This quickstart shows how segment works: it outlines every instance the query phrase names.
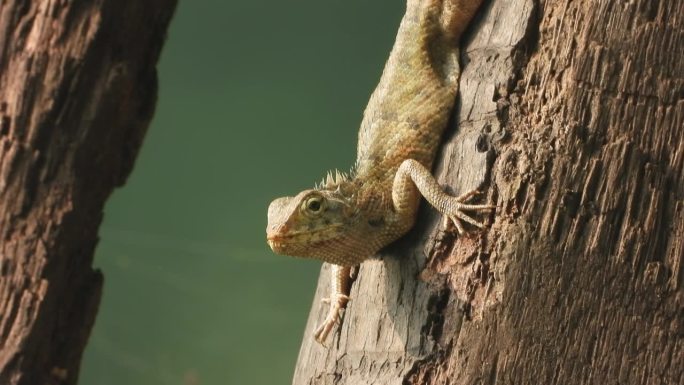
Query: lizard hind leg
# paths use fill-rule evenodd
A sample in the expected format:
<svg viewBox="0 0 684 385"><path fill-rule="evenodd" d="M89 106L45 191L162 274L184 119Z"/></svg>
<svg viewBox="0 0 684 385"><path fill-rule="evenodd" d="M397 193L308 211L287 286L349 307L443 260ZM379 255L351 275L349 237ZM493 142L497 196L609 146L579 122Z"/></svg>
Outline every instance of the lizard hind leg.
<svg viewBox="0 0 684 385"><path fill-rule="evenodd" d="M460 235L466 232L462 222L463 221L482 229L485 225L471 217L465 212L480 212L494 210L496 206L489 204L472 204L466 203L470 198L479 193L479 190L473 190L457 197L451 196L445 193L427 168L413 159L406 159L400 166L394 180L392 193L395 209L399 212L411 206L410 202L418 199L417 194L418 192L433 206L444 215L446 225L449 221L453 222Z"/></svg>
<svg viewBox="0 0 684 385"><path fill-rule="evenodd" d="M319 325L314 334L315 341L323 344L328 335L335 325L340 322L341 317L341 313L345 308L347 303L350 299L349 295L352 267L348 267L331 264L331 288L330 297L321 299L323 303L329 304L329 311L324 321Z"/></svg>

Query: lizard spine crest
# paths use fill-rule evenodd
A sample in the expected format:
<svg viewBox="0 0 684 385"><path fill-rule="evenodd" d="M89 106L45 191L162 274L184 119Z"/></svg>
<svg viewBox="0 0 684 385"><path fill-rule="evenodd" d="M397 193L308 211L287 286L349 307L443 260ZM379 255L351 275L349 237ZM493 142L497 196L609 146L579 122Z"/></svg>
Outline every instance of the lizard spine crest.
<svg viewBox="0 0 684 385"><path fill-rule="evenodd" d="M317 190L334 190L353 179L354 172L353 168L350 172L342 172L336 169L335 170L329 171L325 177L318 183L315 184L314 189Z"/></svg>

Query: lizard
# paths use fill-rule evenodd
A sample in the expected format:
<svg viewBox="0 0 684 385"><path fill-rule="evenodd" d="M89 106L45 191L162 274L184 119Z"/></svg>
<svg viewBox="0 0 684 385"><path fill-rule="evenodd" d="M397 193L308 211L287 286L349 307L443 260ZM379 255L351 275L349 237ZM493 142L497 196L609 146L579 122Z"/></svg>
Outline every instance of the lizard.
<svg viewBox="0 0 684 385"><path fill-rule="evenodd" d="M407 233L414 225L421 195L444 216L444 224L453 223L459 235L465 232L463 221L482 229L485 225L466 213L494 210L494 205L466 203L479 191L473 190L459 196L452 196L445 193L430 172L443 133L447 125L456 97L460 72L458 41L482 0L408 0L406 13L402 19L396 40L377 87L372 94L364 112L359 133L356 163L349 173L329 173L321 183L294 196L274 199L268 207L267 242L276 254L317 259L332 264L331 295L323 300L329 304L327 316L314 333L314 339L323 344L334 325L340 321L341 313L349 300L352 268L371 257L382 248Z"/></svg>

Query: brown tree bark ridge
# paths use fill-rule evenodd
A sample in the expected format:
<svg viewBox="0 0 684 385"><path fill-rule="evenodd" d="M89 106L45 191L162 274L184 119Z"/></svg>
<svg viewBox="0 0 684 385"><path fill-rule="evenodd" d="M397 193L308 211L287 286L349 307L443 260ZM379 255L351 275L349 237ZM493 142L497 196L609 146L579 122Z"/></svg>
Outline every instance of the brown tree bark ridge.
<svg viewBox="0 0 684 385"><path fill-rule="evenodd" d="M684 0L653 0L580 2L565 0L488 0L463 47L464 67L455 119L458 127L449 138L436 167L439 180L459 193L483 183L499 207L490 228L479 236L456 238L439 230L438 215L424 204L417 226L407 237L388 248L379 259L364 263L354 284L343 324L328 348L315 344L310 333L325 315L318 302L328 294L328 274L321 274L294 376L293 384L684 384L684 118Z"/></svg>
<svg viewBox="0 0 684 385"><path fill-rule="evenodd" d="M123 184L130 171L154 109L156 94L156 64L176 0L17 1L7 0L0 4L0 385L76 384L80 359L94 320L100 298L102 275L91 267L104 202L114 188Z"/></svg>

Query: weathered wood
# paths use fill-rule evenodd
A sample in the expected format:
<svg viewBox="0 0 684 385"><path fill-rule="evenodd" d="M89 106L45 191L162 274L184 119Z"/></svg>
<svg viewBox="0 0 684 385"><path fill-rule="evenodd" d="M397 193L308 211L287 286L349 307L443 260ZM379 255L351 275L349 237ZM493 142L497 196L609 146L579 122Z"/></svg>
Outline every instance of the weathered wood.
<svg viewBox="0 0 684 385"><path fill-rule="evenodd" d="M479 236L458 239L440 230L437 214L424 204L418 226L404 239L389 247L379 259L362 264L343 323L328 349L317 345L309 333L325 314L318 301L327 295L328 275L322 273L295 371L293 384L568 384L591 383L622 384L684 384L684 265L684 63L684 0L659 0L580 2L550 0L537 4L530 0L489 0L464 47L464 68L456 117L459 128L449 138L436 169L441 181L458 193L485 182L499 207L490 229Z"/></svg>
<svg viewBox="0 0 684 385"><path fill-rule="evenodd" d="M175 5L175 0L20 1L4 0L0 3L0 384L76 384L80 359L97 311L102 283L102 273L93 270L91 265L104 203L114 187L123 184L131 168L154 109L156 94L156 64L167 27Z"/></svg>

